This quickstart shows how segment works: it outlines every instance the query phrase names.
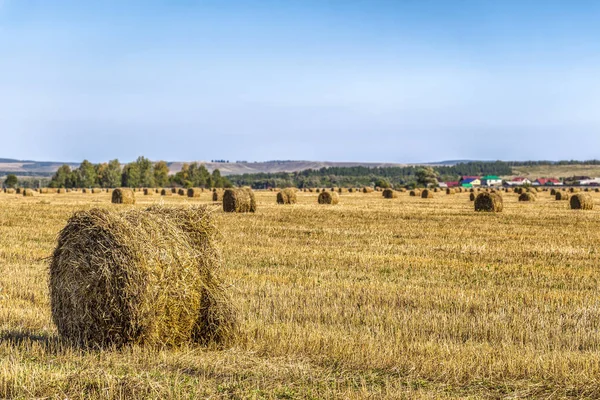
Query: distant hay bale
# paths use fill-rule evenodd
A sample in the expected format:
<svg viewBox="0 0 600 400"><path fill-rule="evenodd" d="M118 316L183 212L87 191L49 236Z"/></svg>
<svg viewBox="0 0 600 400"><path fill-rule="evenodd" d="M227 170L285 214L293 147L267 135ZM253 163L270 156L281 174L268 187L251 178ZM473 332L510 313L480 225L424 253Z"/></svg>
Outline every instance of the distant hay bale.
<svg viewBox="0 0 600 400"><path fill-rule="evenodd" d="M223 199L223 210L226 212L235 212L239 213L254 212L256 211L256 202L254 192L249 188L232 188L224 190Z"/></svg>
<svg viewBox="0 0 600 400"><path fill-rule="evenodd" d="M433 191L428 189L424 189L421 193L421 198L434 198Z"/></svg>
<svg viewBox="0 0 600 400"><path fill-rule="evenodd" d="M43 194L48 194L49 192L48 188L47 187L45 188L40 188L36 191L38 191L38 193Z"/></svg>
<svg viewBox="0 0 600 400"><path fill-rule="evenodd" d="M319 195L318 200L318 204L324 204L335 205L339 203L339 197L337 193L335 192L323 192Z"/></svg>
<svg viewBox="0 0 600 400"><path fill-rule="evenodd" d="M439 188L435 187L433 190L434 194L435 193L439 192Z"/></svg>
<svg viewBox="0 0 600 400"><path fill-rule="evenodd" d="M375 190L371 187L363 187L362 191L364 192L362 193L371 193Z"/></svg>
<svg viewBox="0 0 600 400"><path fill-rule="evenodd" d="M593 198L589 194L585 193L578 193L571 196L570 201L570 208L580 210L592 210L594 206Z"/></svg>
<svg viewBox="0 0 600 400"><path fill-rule="evenodd" d="M66 189L62 188L58 188L60 189L57 189L56 193L58 194L62 194L66 193Z"/></svg>
<svg viewBox="0 0 600 400"><path fill-rule="evenodd" d="M310 193L314 192L314 189L313 188L309 188L308 190Z"/></svg>
<svg viewBox="0 0 600 400"><path fill-rule="evenodd" d="M25 188L27 189L23 189L22 192L23 196L27 197L31 197L35 196L35 192L36 193L33 189Z"/></svg>
<svg viewBox="0 0 600 400"><path fill-rule="evenodd" d="M402 192L400 193L405 193L407 191L406 188L400 188L396 191Z"/></svg>
<svg viewBox="0 0 600 400"><path fill-rule="evenodd" d="M389 199L397 198L398 196L396 191L392 189L388 188L387 188L383 190L382 195L384 198Z"/></svg>
<svg viewBox="0 0 600 400"><path fill-rule="evenodd" d="M449 195L451 195L455 194L455 190L451 188L447 188L446 190L446 194Z"/></svg>
<svg viewBox="0 0 600 400"><path fill-rule="evenodd" d="M569 200L569 195L567 192L557 191L555 195L555 200L560 201L564 201Z"/></svg>
<svg viewBox="0 0 600 400"><path fill-rule="evenodd" d="M98 194L102 192L102 189L98 188L92 188L91 191L92 194Z"/></svg>
<svg viewBox="0 0 600 400"><path fill-rule="evenodd" d="M145 196L152 195L156 192L154 191L156 190L145 188L144 187L143 192Z"/></svg>
<svg viewBox="0 0 600 400"><path fill-rule="evenodd" d="M599 193L600 192L600 188L595 188L594 192Z"/></svg>
<svg viewBox="0 0 600 400"><path fill-rule="evenodd" d="M131 344L154 346L174 346L192 342L208 345L225 346L232 341L236 334L237 315L216 274L221 264L219 253L214 244L216 230L206 208L171 208L154 206L144 210L133 209L123 213L101 209L75 212L59 235L58 242L50 261L49 282L52 317L60 336L70 342L86 347L98 348Z"/></svg>
<svg viewBox="0 0 600 400"><path fill-rule="evenodd" d="M212 200L213 202L217 202L222 201L223 197L223 191L221 190L214 189L212 195Z"/></svg>
<svg viewBox="0 0 600 400"><path fill-rule="evenodd" d="M503 201L502 197L497 193L493 193L483 192L479 193L475 199L474 204L475 211L482 212L501 212L503 209Z"/></svg>
<svg viewBox="0 0 600 400"><path fill-rule="evenodd" d="M15 190L16 194L22 194L22 188L16 188Z"/></svg>
<svg viewBox="0 0 600 400"><path fill-rule="evenodd" d="M178 195L183 196L187 195L186 194L186 190L182 188L178 189Z"/></svg>
<svg viewBox="0 0 600 400"><path fill-rule="evenodd" d="M381 187L377 186L373 189L378 192L382 190Z"/></svg>
<svg viewBox="0 0 600 400"><path fill-rule="evenodd" d="M469 196L470 200L470 201L474 201L476 196L475 197L475 193L473 192L471 192Z"/></svg>
<svg viewBox="0 0 600 400"><path fill-rule="evenodd" d="M342 187L338 188L338 193L341 194L343 193L343 189L341 188Z"/></svg>
<svg viewBox="0 0 600 400"><path fill-rule="evenodd" d="M177 188L174 187L172 188L171 189L172 194L177 194Z"/></svg>
<svg viewBox="0 0 600 400"><path fill-rule="evenodd" d="M15 194L16 192L17 191L13 188L6 188L5 191L5 193L10 194Z"/></svg>
<svg viewBox="0 0 600 400"><path fill-rule="evenodd" d="M280 204L296 204L297 200L296 192L294 190L290 188L286 188L278 192L276 197L277 199L277 203Z"/></svg>
<svg viewBox="0 0 600 400"><path fill-rule="evenodd" d="M557 192L556 189L553 188L552 190L551 188L550 195L555 196Z"/></svg>
<svg viewBox="0 0 600 400"><path fill-rule="evenodd" d="M163 196L171 196L173 195L173 191L170 189L163 188L160 192L160 195Z"/></svg>
<svg viewBox="0 0 600 400"><path fill-rule="evenodd" d="M112 193L111 201L115 204L135 204L135 193L132 189L126 188L116 188Z"/></svg>
<svg viewBox="0 0 600 400"><path fill-rule="evenodd" d="M420 197L421 195L421 191L418 189L414 189L409 192L409 196L414 197Z"/></svg>
<svg viewBox="0 0 600 400"><path fill-rule="evenodd" d="M318 188L316 188L315 191L316 193L320 193L320 189Z"/></svg>
<svg viewBox="0 0 600 400"><path fill-rule="evenodd" d="M518 198L518 201L523 202L532 202L536 200L536 196L532 193L528 192L524 192L520 194Z"/></svg>
<svg viewBox="0 0 600 400"><path fill-rule="evenodd" d="M202 189L200 188L189 188L187 191L187 197L192 198L196 198L201 197Z"/></svg>
<svg viewBox="0 0 600 400"><path fill-rule="evenodd" d="M579 188L571 187L570 189L569 187L569 192L572 193L577 193L581 191Z"/></svg>

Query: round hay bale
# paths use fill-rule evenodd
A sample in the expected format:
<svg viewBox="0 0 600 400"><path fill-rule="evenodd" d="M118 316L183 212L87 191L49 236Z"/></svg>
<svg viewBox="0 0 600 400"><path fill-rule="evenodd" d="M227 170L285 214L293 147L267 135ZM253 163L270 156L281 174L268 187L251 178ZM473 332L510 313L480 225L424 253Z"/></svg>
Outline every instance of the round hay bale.
<svg viewBox="0 0 600 400"><path fill-rule="evenodd" d="M230 189L225 189L223 196L223 210L226 212L236 212L240 213L251 212L256 212L256 202L254 192L249 188L234 188Z"/></svg>
<svg viewBox="0 0 600 400"><path fill-rule="evenodd" d="M326 204L335 205L339 203L339 197L337 193L333 192L323 192L319 195L318 200L318 204Z"/></svg>
<svg viewBox="0 0 600 400"><path fill-rule="evenodd" d="M181 188L179 188L177 192L179 196L180 195L181 196L185 196L187 192L186 191L185 189Z"/></svg>
<svg viewBox="0 0 600 400"><path fill-rule="evenodd" d="M420 197L421 195L421 190L417 189L416 189L409 191L409 196L414 197Z"/></svg>
<svg viewBox="0 0 600 400"><path fill-rule="evenodd" d="M475 199L474 204L475 211L484 212L501 212L503 209L503 200L501 196L497 193L481 192L483 193L479 193Z"/></svg>
<svg viewBox="0 0 600 400"><path fill-rule="evenodd" d="M115 204L135 204L135 193L132 189L126 188L116 188L112 193L111 201Z"/></svg>
<svg viewBox="0 0 600 400"><path fill-rule="evenodd" d="M63 188L59 188L56 193L58 194L62 194L66 193L67 190Z"/></svg>
<svg viewBox="0 0 600 400"><path fill-rule="evenodd" d="M433 189L434 194L435 193L439 192L439 187L438 189L437 187Z"/></svg>
<svg viewBox="0 0 600 400"><path fill-rule="evenodd" d="M291 188L287 188L282 190L277 193L277 203L280 204L296 204L297 200L296 192L292 189Z"/></svg>
<svg viewBox="0 0 600 400"><path fill-rule="evenodd" d="M476 196L475 197L475 193L473 192L471 192L469 196L470 200L470 201L474 201Z"/></svg>
<svg viewBox="0 0 600 400"><path fill-rule="evenodd" d="M600 188L595 188L594 192L599 193L600 192Z"/></svg>
<svg viewBox="0 0 600 400"><path fill-rule="evenodd" d="M189 188L187 191L187 197L192 198L198 198L201 196L202 190L201 188Z"/></svg>
<svg viewBox="0 0 600 400"><path fill-rule="evenodd" d="M215 229L208 211L204 208L170 208L154 206L144 210L133 209L123 213L101 209L75 212L61 232L50 262L50 300L53 320L60 336L71 342L87 347L121 346L127 344L158 346L172 346L190 342L225 345L233 338L236 330L236 313L215 274L221 263L220 256L214 245Z"/></svg>
<svg viewBox="0 0 600 400"><path fill-rule="evenodd" d="M49 192L49 188L45 187L43 188L39 188L37 189L38 193L43 194L48 194Z"/></svg>
<svg viewBox="0 0 600 400"><path fill-rule="evenodd" d="M384 198L389 199L397 198L398 197L397 192L392 189L388 188L387 188L383 190L382 195Z"/></svg>
<svg viewBox="0 0 600 400"><path fill-rule="evenodd" d="M31 197L35 196L35 191L33 189L25 188L27 189L23 189L22 192L23 196L27 197Z"/></svg>
<svg viewBox="0 0 600 400"><path fill-rule="evenodd" d="M536 196L532 193L528 192L524 192L520 194L518 198L518 201L523 202L532 202L536 200Z"/></svg>
<svg viewBox="0 0 600 400"><path fill-rule="evenodd" d="M214 189L212 195L212 201L214 202L218 202L222 201L223 197L223 191Z"/></svg>
<svg viewBox="0 0 600 400"><path fill-rule="evenodd" d="M557 192L556 189L553 188L552 190L551 188L550 195L555 196Z"/></svg>
<svg viewBox="0 0 600 400"><path fill-rule="evenodd" d="M313 188L309 188L308 190L310 193L314 192L314 189Z"/></svg>
<svg viewBox="0 0 600 400"><path fill-rule="evenodd" d="M365 193L371 193L375 190L371 187L363 187L362 192Z"/></svg>
<svg viewBox="0 0 600 400"><path fill-rule="evenodd" d="M579 188L571 187L570 189L569 187L569 192L572 193L577 193L581 191Z"/></svg>
<svg viewBox="0 0 600 400"><path fill-rule="evenodd" d="M555 195L555 200L560 201L564 201L569 200L569 194L566 192L561 191L557 191Z"/></svg>
<svg viewBox="0 0 600 400"><path fill-rule="evenodd" d="M447 188L446 190L446 194L449 195L451 195L455 194L455 190L451 188Z"/></svg>
<svg viewBox="0 0 600 400"><path fill-rule="evenodd" d="M177 188L174 188L174 187L170 189L172 193L173 194L177 194Z"/></svg>
<svg viewBox="0 0 600 400"><path fill-rule="evenodd" d="M5 193L10 194L15 194L16 192L17 191L13 188L6 188L5 191Z"/></svg>
<svg viewBox="0 0 600 400"><path fill-rule="evenodd" d="M428 189L424 189L421 193L421 198L433 198L434 196L432 191Z"/></svg>
<svg viewBox="0 0 600 400"><path fill-rule="evenodd" d="M92 188L91 191L92 194L98 194L102 192L102 189L98 188Z"/></svg>
<svg viewBox="0 0 600 400"><path fill-rule="evenodd" d="M145 188L144 187L143 192L145 196L152 195L156 192L154 191L156 190Z"/></svg>
<svg viewBox="0 0 600 400"><path fill-rule="evenodd" d="M22 194L22 190L24 189L21 188L16 188L15 190L16 194Z"/></svg>
<svg viewBox="0 0 600 400"><path fill-rule="evenodd" d="M160 195L163 196L172 196L173 192L171 189L168 189L164 188L160 191Z"/></svg>
<svg viewBox="0 0 600 400"><path fill-rule="evenodd" d="M318 188L316 188L315 191L316 193L320 193L320 189Z"/></svg>
<svg viewBox="0 0 600 400"><path fill-rule="evenodd" d="M586 193L578 193L570 197L570 208L580 210L592 210L594 206L594 202L592 197Z"/></svg>
<svg viewBox="0 0 600 400"><path fill-rule="evenodd" d="M338 193L341 194L343 193L343 189L341 188L342 187L338 188Z"/></svg>

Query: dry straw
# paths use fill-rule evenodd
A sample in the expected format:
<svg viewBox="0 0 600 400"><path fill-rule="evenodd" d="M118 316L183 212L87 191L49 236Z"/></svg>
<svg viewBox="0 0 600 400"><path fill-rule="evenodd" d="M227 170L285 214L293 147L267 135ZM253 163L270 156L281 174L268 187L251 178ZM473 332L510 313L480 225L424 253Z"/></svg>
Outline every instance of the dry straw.
<svg viewBox="0 0 600 400"><path fill-rule="evenodd" d="M111 201L115 204L135 204L135 194L133 190L128 188L116 188L112 193Z"/></svg>
<svg viewBox="0 0 600 400"><path fill-rule="evenodd" d="M518 201L523 202L532 202L536 200L536 196L532 193L528 192L524 192L520 194L518 198Z"/></svg>
<svg viewBox="0 0 600 400"><path fill-rule="evenodd" d="M429 189L424 189L421 193L421 198L434 198L433 191Z"/></svg>
<svg viewBox="0 0 600 400"><path fill-rule="evenodd" d="M594 206L594 202L592 197L586 193L578 193L571 196L570 201L570 209L587 210L592 210Z"/></svg>
<svg viewBox="0 0 600 400"><path fill-rule="evenodd" d="M286 188L277 193L277 203L280 204L296 204L297 200L296 191L290 188Z"/></svg>
<svg viewBox="0 0 600 400"><path fill-rule="evenodd" d="M389 199L397 198L398 196L397 192L394 190L390 188L387 188L383 190L382 195L384 198Z"/></svg>
<svg viewBox="0 0 600 400"><path fill-rule="evenodd" d="M503 200L501 196L497 193L481 192L483 193L479 193L475 199L474 204L475 211L490 212L501 212L503 209Z"/></svg>
<svg viewBox="0 0 600 400"><path fill-rule="evenodd" d="M234 188L230 189L226 189L223 195L223 210L226 212L236 212L240 213L251 212L256 212L256 202L254 192L249 188Z"/></svg>
<svg viewBox="0 0 600 400"><path fill-rule="evenodd" d="M319 195L318 199L318 203L321 204L329 204L334 205L339 203L339 197L337 193L333 192L323 192Z"/></svg>
<svg viewBox="0 0 600 400"><path fill-rule="evenodd" d="M200 197L203 190L200 188L189 188L187 191L187 197L192 198L196 198Z"/></svg>
<svg viewBox="0 0 600 400"><path fill-rule="evenodd" d="M206 208L170 208L154 206L145 210L133 209L123 213L101 209L75 212L60 234L57 246L51 258L49 283L52 316L61 337L71 342L88 347L120 346L130 344L157 346L174 346L189 342L207 344L226 345L235 337L237 316L215 273L221 264L219 253L214 244L215 228Z"/></svg>

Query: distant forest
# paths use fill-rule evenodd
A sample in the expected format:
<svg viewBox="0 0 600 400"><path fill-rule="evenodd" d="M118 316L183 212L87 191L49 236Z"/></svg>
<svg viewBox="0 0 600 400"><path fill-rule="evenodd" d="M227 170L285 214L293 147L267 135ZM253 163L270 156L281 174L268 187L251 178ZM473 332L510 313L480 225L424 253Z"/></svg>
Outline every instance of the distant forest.
<svg viewBox="0 0 600 400"><path fill-rule="evenodd" d="M507 162L496 161L494 162L474 162L460 163L453 166L445 166L425 167L419 166L397 167L378 167L372 168L359 166L355 167L327 167L316 170L310 169L298 172L286 173L265 173L234 175L227 176L234 186L249 186L256 189L272 187L339 187L384 186L390 185L396 187L404 186L413 187L419 184L418 173L425 168L433 170L438 180L443 181L458 180L461 175L512 175L512 169Z"/></svg>

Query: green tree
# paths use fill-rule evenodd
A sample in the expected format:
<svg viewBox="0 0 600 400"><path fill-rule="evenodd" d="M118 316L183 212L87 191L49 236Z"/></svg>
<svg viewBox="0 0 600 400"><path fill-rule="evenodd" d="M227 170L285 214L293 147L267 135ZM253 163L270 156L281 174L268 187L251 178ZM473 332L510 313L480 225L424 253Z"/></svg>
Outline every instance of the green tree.
<svg viewBox="0 0 600 400"><path fill-rule="evenodd" d="M224 181L219 170L220 169L215 169L212 174L211 179L212 177L212 187L220 188L224 187Z"/></svg>
<svg viewBox="0 0 600 400"><path fill-rule="evenodd" d="M49 184L49 187L56 188L64 188L73 186L73 173L69 165L64 164L59 168L53 176Z"/></svg>
<svg viewBox="0 0 600 400"><path fill-rule="evenodd" d="M121 165L118 159L113 160L109 161L107 169L103 178L104 179L103 183L103 187L110 188L116 188L121 186L122 180L122 174Z"/></svg>
<svg viewBox="0 0 600 400"><path fill-rule="evenodd" d="M390 188L391 186L389 182L385 179L379 179L375 181L375 185L376 187L385 188Z"/></svg>
<svg viewBox="0 0 600 400"><path fill-rule="evenodd" d="M8 188L14 188L17 186L18 182L16 175L12 174L8 174L4 182L4 185Z"/></svg>
<svg viewBox="0 0 600 400"><path fill-rule="evenodd" d="M144 187L154 187L155 185L153 166L152 162L148 159L142 156L140 156L135 162L138 166L140 178L140 185Z"/></svg>
<svg viewBox="0 0 600 400"><path fill-rule="evenodd" d="M422 167L417 169L415 174L416 178L418 184L425 187L432 186L437 186L438 182L437 178L438 176L437 172L431 167Z"/></svg>
<svg viewBox="0 0 600 400"><path fill-rule="evenodd" d="M169 167L165 161L158 161L154 166L154 179L156 186L160 187L164 187L168 185L169 181Z"/></svg>
<svg viewBox="0 0 600 400"><path fill-rule="evenodd" d="M135 162L127 164L123 169L122 176L122 186L125 187L136 188L141 186L141 177L139 167L139 165Z"/></svg>
<svg viewBox="0 0 600 400"><path fill-rule="evenodd" d="M84 160L76 171L76 178L78 187L92 187L97 186L97 179L96 169L92 163L87 160Z"/></svg>

